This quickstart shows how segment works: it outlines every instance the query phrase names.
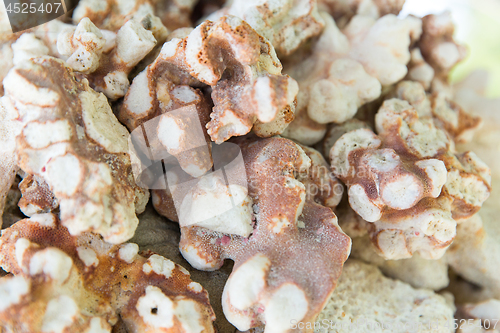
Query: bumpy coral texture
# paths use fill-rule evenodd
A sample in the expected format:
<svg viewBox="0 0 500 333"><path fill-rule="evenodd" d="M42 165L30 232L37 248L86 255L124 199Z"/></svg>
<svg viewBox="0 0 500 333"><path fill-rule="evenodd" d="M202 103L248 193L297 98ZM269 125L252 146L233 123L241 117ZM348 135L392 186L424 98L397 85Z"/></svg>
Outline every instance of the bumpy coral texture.
<svg viewBox="0 0 500 333"><path fill-rule="evenodd" d="M341 136L331 148L330 157L334 174L346 183L349 189L349 201L352 208L365 220L372 223L367 225L372 240L382 255L388 259L410 258L413 252L418 252L425 258L440 258L455 236L456 221L469 217L479 210L482 204L489 196L491 181L489 168L472 152L458 154L454 151L452 142L445 131L435 126L429 108L427 116L422 110L418 111L407 102L399 99L391 99L385 101L375 117L377 135L368 129L357 129Z"/></svg>
<svg viewBox="0 0 500 333"><path fill-rule="evenodd" d="M184 267L190 272L192 280L198 282L207 290L210 300L210 304L214 311L216 318L214 325L219 332L234 332L234 326L229 323L223 314L221 298L226 281L232 270L232 265L229 264L216 271L203 271L193 268L182 256L179 250L180 231L175 222L168 221L166 218L156 213L152 207L148 207L144 214L139 215L140 222L135 235L130 241L136 243L141 251L152 251L167 258Z"/></svg>
<svg viewBox="0 0 500 333"><path fill-rule="evenodd" d="M73 13L73 21L76 23L80 22L84 17L90 18L99 28L114 31L118 30L129 20L149 14L159 17L163 23L167 28L172 30L182 27L191 26L190 15L197 1L191 0L170 0L166 1L156 0L129 0L125 1L117 0L81 0Z"/></svg>
<svg viewBox="0 0 500 333"><path fill-rule="evenodd" d="M387 14L398 14L404 5L404 0L318 0L319 7L326 10L338 21L342 24L346 24L354 15L363 15L375 18L378 18Z"/></svg>
<svg viewBox="0 0 500 333"><path fill-rule="evenodd" d="M310 38L320 34L324 24L322 19L318 13L316 1L312 0L291 0L281 1L273 0L264 2L256 0L236 0L230 2L222 9L209 16L208 19L213 20L225 15L230 15L239 17L250 24L258 33L269 40L279 54L285 56L289 55L295 51Z"/></svg>
<svg viewBox="0 0 500 333"><path fill-rule="evenodd" d="M446 254L448 261L453 270L468 281L483 288L484 295L500 299L500 280L498 270L498 266L500 262L500 226L498 222L500 191L500 165L498 161L498 140L500 132L500 119L498 111L500 99L486 99L483 94L487 79L483 73L476 73L463 82L456 90L457 97L467 110L475 115L479 115L483 118L485 126L475 134L472 141L466 144L457 146L460 150L472 149L491 166L492 176L492 190L490 198L486 201L480 211L469 219L462 222L457 228L457 238Z"/></svg>
<svg viewBox="0 0 500 333"><path fill-rule="evenodd" d="M26 175L20 183L19 185L19 189L22 195L21 199L19 200L18 205L23 214L27 216L31 216L37 214L52 212L58 208L58 202L48 185L41 177L34 175Z"/></svg>
<svg viewBox="0 0 500 333"><path fill-rule="evenodd" d="M446 78L450 70L459 62L464 59L467 53L465 47L454 41L453 36L455 28L449 11L439 15L427 15L422 20L422 27L423 33L419 45L421 53L427 62L434 68L437 77Z"/></svg>
<svg viewBox="0 0 500 333"><path fill-rule="evenodd" d="M323 185L314 195L310 190L315 183L318 187L321 182L314 174L314 167L322 164L312 156L318 152L305 150L314 158L312 162L303 150L290 140L281 138L259 139L251 138L241 138L236 141L242 151L248 182L248 190L239 195L242 187L229 176L229 186L214 187L218 194L212 194L214 186L205 186L204 182L220 182L212 179L218 175L210 175L199 181L195 189L189 192L184 201L204 203L209 207L217 203L217 198L223 195L223 188L229 189L235 199L234 215L238 212L240 220L251 228L245 233L235 229L235 218L213 219L191 224L181 223L181 236L180 248L183 255L195 268L214 271L223 265L225 259L235 260L234 269L225 287L223 298L224 313L230 322L242 331L264 323L270 332L288 332L291 319L307 322L314 320L334 288L350 249L350 240L337 225L337 220L331 209L320 205L314 201L336 204L341 196L332 194ZM229 175L236 174L228 168L224 172ZM250 211L244 209L248 204ZM211 205L205 202L213 200Z"/></svg>
<svg viewBox="0 0 500 333"><path fill-rule="evenodd" d="M19 132L21 126L15 122L15 118L17 118L17 113L11 108L6 107L4 104L10 102L3 96L0 100L0 214L3 212L10 189L14 182L18 168L16 160L15 147L15 137ZM0 223L2 223L2 219L0 217Z"/></svg>
<svg viewBox="0 0 500 333"><path fill-rule="evenodd" d="M483 100L486 78L477 74L456 88L448 83L449 73L467 54L466 48L453 40L454 26L450 14L397 18L405 0L81 0L73 13L73 24L62 18L18 34L3 33L7 17L0 2L0 215L3 228L0 240L0 332L216 332L221 329L260 333L292 332L291 324L347 324L335 331L357 333L348 323L357 319L391 323L439 323L438 332L453 332L453 303L421 287L438 291L450 284L459 305L454 318L474 321L456 333L488 332L473 326L496 319L500 310L500 230L498 222L500 134L499 101ZM197 284L183 267L151 251L157 251L181 265L189 263ZM145 211L150 192L153 206L139 221L137 215ZM472 296L464 285L470 282L477 289ZM218 328L207 290L220 321ZM153 208L176 224L154 215Z"/></svg>
<svg viewBox="0 0 500 333"><path fill-rule="evenodd" d="M432 116L435 126L442 129L452 138L455 143L459 144L467 142L471 140L474 134L483 124L481 118L464 110L453 98L449 93L439 89L432 89L433 91L428 93L420 82L408 81L401 81L395 88L393 93L394 97L405 100L415 108L420 117L428 117Z"/></svg>
<svg viewBox="0 0 500 333"><path fill-rule="evenodd" d="M111 332L114 326L121 326L128 332L214 332L212 323L215 317L209 303L208 295L201 285L191 280L187 271L182 267L154 253L138 254L139 247L132 243L113 245L104 242L99 235L88 233L75 237L70 235L67 229L60 224L55 215L41 214L19 222L4 231L0 240L1 257L0 264L7 271L13 274L0 279L0 290L3 296L0 302L1 328L13 331L46 332Z"/></svg>
<svg viewBox="0 0 500 333"><path fill-rule="evenodd" d="M124 96L130 85L128 76L134 67L154 48L158 41L162 41L167 32L161 23L157 22L157 18L148 15L140 20L129 20L115 33L110 31L100 30L87 18L83 18L76 27L68 25L57 35L57 48L60 58L64 59L72 69L83 74L89 81L92 88L98 92L102 92L112 101Z"/></svg>
<svg viewBox="0 0 500 333"><path fill-rule="evenodd" d="M141 137L146 133L149 147L155 147L159 150L163 149L169 154L174 155L184 170L195 177L200 176L213 167L210 145L211 141L206 129L206 125L210 120L210 115L212 108L211 102L202 91L185 84L174 84L168 77L170 68L166 63L161 55L143 71L137 75L126 95L117 117L132 131L132 138Z"/></svg>
<svg viewBox="0 0 500 333"><path fill-rule="evenodd" d="M133 82L123 113L128 114L150 113L151 106L146 106L142 103L133 102L131 94L141 88L133 85L143 85L160 77L162 81L170 81L175 85L188 85L194 87L212 86L211 96L214 104L210 122L206 125L208 133L213 141L220 144L231 137L247 134L254 127L254 131L261 136L269 136L281 133L293 117L295 98L298 90L296 82L286 75L281 75L281 65L271 44L251 28L247 23L236 17L226 16L215 22L206 21L199 25L186 37L182 39L175 38L164 44L158 57L148 70L157 73L153 76L144 73ZM160 100L164 89L171 90L166 87L156 93L156 98ZM168 98L164 104L168 107ZM148 83L151 88L155 83Z"/></svg>
<svg viewBox="0 0 500 333"><path fill-rule="evenodd" d="M105 96L92 90L86 80L77 81L72 70L61 61L51 57L43 57L24 62L15 68L6 79L6 95L19 115L23 128L17 139L17 158L19 165L25 172L42 178L48 185L59 202L62 223L75 235L85 231L93 230L103 235L106 240L113 243L120 243L131 238L138 223L136 212L142 212L150 194L136 185L131 173L131 168L127 142L128 132L115 118Z"/></svg>
<svg viewBox="0 0 500 333"><path fill-rule="evenodd" d="M391 14L377 19L363 15L356 15L341 32L335 21L326 12L320 12L321 16L325 22L325 29L313 48L311 56L291 66L285 71L298 81L300 89L298 96L296 120L285 130L284 135L307 145L315 144L325 136L327 123L342 123L354 117L360 107L377 99L381 94L383 86L388 86L401 80L407 73L407 64L410 60L409 45L421 35L421 23L419 19L411 17L402 20Z"/></svg>

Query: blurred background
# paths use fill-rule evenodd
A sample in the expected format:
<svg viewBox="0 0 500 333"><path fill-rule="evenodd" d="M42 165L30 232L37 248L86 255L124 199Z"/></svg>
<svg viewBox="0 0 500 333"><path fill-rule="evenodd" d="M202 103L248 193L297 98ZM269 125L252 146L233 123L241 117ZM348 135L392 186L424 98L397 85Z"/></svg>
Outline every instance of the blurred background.
<svg viewBox="0 0 500 333"><path fill-rule="evenodd" d="M478 69L482 69L486 70L490 73L490 77L487 92L487 97L500 97L500 0L407 0L399 17L405 17L410 14L420 17L430 14L440 13L446 10L450 10L456 27L455 34L455 39L463 44L467 45L469 50L469 56L452 71L451 76L452 82L458 82L474 70Z"/></svg>

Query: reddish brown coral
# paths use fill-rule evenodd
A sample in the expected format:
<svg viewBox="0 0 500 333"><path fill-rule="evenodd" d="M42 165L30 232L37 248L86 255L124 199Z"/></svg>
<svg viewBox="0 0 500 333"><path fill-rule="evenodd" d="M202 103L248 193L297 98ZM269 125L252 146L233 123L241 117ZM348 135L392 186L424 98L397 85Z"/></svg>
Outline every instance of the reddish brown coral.
<svg viewBox="0 0 500 333"><path fill-rule="evenodd" d="M316 161L312 162L300 147L291 141L283 138L257 139L249 137L236 140L242 152L248 181L248 196L241 204L246 205L248 199L253 205L253 214L246 215L247 223L254 224L251 235L243 236L233 233L233 220L212 220L203 224L183 225L180 247L184 257L196 268L207 270L220 268L226 258L235 261L234 270L226 285L223 297L224 311L229 321L242 331L263 323L273 332L288 332L290 319L295 319L307 322L314 320L334 288L350 249L350 239L340 230L332 210L316 203L314 199L323 198L326 203L334 201L325 190L316 196L309 192L313 184L321 184L311 170L313 165L322 165ZM212 195L200 184L197 191L189 191L184 201L210 199ZM229 178L229 188L233 194L239 185ZM226 170L226 174L233 175L231 171Z"/></svg>
<svg viewBox="0 0 500 333"><path fill-rule="evenodd" d="M71 236L66 228L62 226L53 214L41 214L19 222L4 231L0 240L1 257L0 263L5 270L15 275L0 278L0 289L5 296L0 301L0 325L9 330L77 332L111 332L111 328L120 320L126 331L143 332L214 332L212 323L215 318L208 299L208 295L201 285L191 280L187 271L169 260L152 253L138 254L139 247L135 244L112 245L104 242L97 234L85 233L78 237Z"/></svg>
<svg viewBox="0 0 500 333"><path fill-rule="evenodd" d="M61 61L50 57L43 57L24 62L11 71L5 82L7 82L6 97L11 101L19 115L23 128L17 139L17 157L19 165L25 172L41 177L49 186L59 202L62 222L74 235L90 229L100 233L110 242L119 243L131 238L138 222L135 214L144 210L149 196L148 192L137 186L133 178L127 140L129 133L115 118L105 96L97 93L90 88L86 80L78 81L75 77L75 73Z"/></svg>
<svg viewBox="0 0 500 333"><path fill-rule="evenodd" d="M134 114L141 118L154 114L155 94L169 95L172 88L168 81L175 85L188 85L194 87L211 86L214 106L210 121L206 126L211 139L219 144L233 136L243 135L249 132L254 124L260 125L254 129L259 135L268 136L281 133L286 126L293 118L294 103L298 88L296 82L287 76L281 74L281 65L271 44L253 30L247 23L236 17L226 16L215 22L205 21L197 27L186 37L182 39L175 38L164 45L161 52L155 62L135 80L121 112L125 115ZM137 101L138 95L131 96L133 91L139 91L140 87L133 85L148 85L149 89L141 88L149 93L146 101ZM165 84L158 84L159 92L155 85L149 81L160 79ZM168 99L164 104L168 108Z"/></svg>

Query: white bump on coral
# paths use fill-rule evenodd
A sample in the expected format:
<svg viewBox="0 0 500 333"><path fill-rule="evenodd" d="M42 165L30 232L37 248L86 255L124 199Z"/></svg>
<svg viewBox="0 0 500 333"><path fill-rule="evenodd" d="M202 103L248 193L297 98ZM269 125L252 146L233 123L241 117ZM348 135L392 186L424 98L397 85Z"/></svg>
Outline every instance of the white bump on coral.
<svg viewBox="0 0 500 333"><path fill-rule="evenodd" d="M333 122L338 123L342 123L351 118L355 115L359 107L379 97L381 92L381 86L378 80L366 73L362 65L357 61L350 59L338 59L333 62L329 69L329 75L327 79L317 81L311 88L308 110L309 117L320 124Z"/></svg>
<svg viewBox="0 0 500 333"><path fill-rule="evenodd" d="M367 221L372 222L379 220L382 215L382 211L381 208L374 204L367 195L365 189L362 185L358 184L351 185L348 190L349 202L354 211Z"/></svg>
<svg viewBox="0 0 500 333"><path fill-rule="evenodd" d="M266 310L264 314L266 325L265 332L282 333L289 332L290 324L294 319L299 323L306 314L308 310L308 303L305 292L296 285L292 283L284 283L271 295L269 300L265 303Z"/></svg>
<svg viewBox="0 0 500 333"><path fill-rule="evenodd" d="M128 103L128 108L132 113L139 114L144 114L153 107L153 98L150 94L148 83L148 72L144 70L134 78L134 84L132 84L124 101L124 103Z"/></svg>
<svg viewBox="0 0 500 333"><path fill-rule="evenodd" d="M133 20L130 20L118 31L116 39L117 49L116 58L126 63L136 64L150 52L156 44L156 40L151 32L145 29L137 22Z"/></svg>
<svg viewBox="0 0 500 333"><path fill-rule="evenodd" d="M40 226L52 228L55 227L56 217L52 214L34 214L34 215L30 217L31 221L38 223Z"/></svg>
<svg viewBox="0 0 500 333"><path fill-rule="evenodd" d="M224 301L225 308L231 306L243 311L254 305L259 298L259 294L265 286L267 273L271 264L270 260L263 254L256 254L245 262L234 271L227 282L224 293L228 296Z"/></svg>
<svg viewBox="0 0 500 333"><path fill-rule="evenodd" d="M174 325L173 316L174 318L174 303L163 293L161 289L155 286L147 286L145 295L139 298L136 304L136 308L140 316L144 322L156 328L164 328L168 329Z"/></svg>
<svg viewBox="0 0 500 333"><path fill-rule="evenodd" d="M72 325L77 319L79 312L79 308L75 301L70 296L62 295L57 298L55 298L49 301L43 318L41 330L42 332L59 333L63 333L67 327Z"/></svg>
<svg viewBox="0 0 500 333"><path fill-rule="evenodd" d="M119 123L113 113L105 96L101 94L97 94L89 92L82 92L79 97L82 104L82 115L87 135L96 141L111 153L124 153L128 152L128 140L129 133L124 126Z"/></svg>
<svg viewBox="0 0 500 333"><path fill-rule="evenodd" d="M410 284L415 288L424 288L438 291L448 286L450 282L448 275L449 266L446 260L446 256L437 260L430 260L422 258L418 253L414 253L412 257L407 259L393 260L387 260L379 255L375 250L369 239L368 235L361 237L354 237L351 254L351 258L361 259L365 262L376 266L387 276ZM345 222L344 218L340 215L339 220ZM346 226L342 222L341 227Z"/></svg>
<svg viewBox="0 0 500 333"><path fill-rule="evenodd" d="M332 165L332 169L336 175L341 175L344 177L350 176L351 166L349 159L349 153L356 149L373 148L378 148L381 144L380 140L370 129L362 128L350 132L346 135L342 135L335 143L330 152L330 161L336 161Z"/></svg>
<svg viewBox="0 0 500 333"><path fill-rule="evenodd" d="M221 170L203 177L199 181L188 193L184 198L177 213L179 217L179 222L181 226L195 225L207 228L211 230L247 237L252 231L252 210L253 200L248 196L248 191L245 187L235 184L226 185Z"/></svg>
<svg viewBox="0 0 500 333"><path fill-rule="evenodd" d="M350 57L358 61L363 64L367 73L377 78L383 86L393 84L402 79L407 73L407 69L406 65L410 59L410 53L409 48L412 35L420 35L421 31L421 20L414 18L399 19L394 14L389 14L377 20L358 15L352 18L344 32L348 37L351 43Z"/></svg>
<svg viewBox="0 0 500 333"><path fill-rule="evenodd" d="M23 271L27 271L26 267L23 265L23 261L24 253L32 244L28 239L24 238L20 238L16 241L15 246L15 252L16 260L20 268L21 266L23 270Z"/></svg>
<svg viewBox="0 0 500 333"><path fill-rule="evenodd" d="M189 289L193 291L198 293L202 291L203 289L203 288L199 283L195 282L191 282L188 286Z"/></svg>
<svg viewBox="0 0 500 333"><path fill-rule="evenodd" d="M6 94L9 93L16 100L22 100L24 104L41 107L55 107L59 101L59 95L54 91L48 88L42 88L30 82L23 76L19 75L17 71L11 71L9 75L4 79L3 83ZM24 70L36 72L35 65L30 62L23 62L17 67Z"/></svg>
<svg viewBox="0 0 500 333"><path fill-rule="evenodd" d="M258 253L246 261L231 274L224 288L222 299L222 303L224 314L228 320L242 332L251 328L253 319L255 315L248 311L252 306L257 305L260 297L260 293L265 289L266 283L266 277L271 264L270 260L264 254Z"/></svg>
<svg viewBox="0 0 500 333"><path fill-rule="evenodd" d="M194 106L190 106L168 112L162 115L158 124L158 138L170 154L176 154L207 145L201 125L197 120L198 118L197 110ZM186 121L188 117L196 120L193 122L188 122Z"/></svg>
<svg viewBox="0 0 500 333"><path fill-rule="evenodd" d="M456 221L452 218L449 207L444 204L438 202L432 207L426 207L423 203L421 208L418 204L404 215L397 216L393 219L382 216L382 218L374 223L376 230L374 236L376 246L386 259L395 259L410 258L413 252L418 252L422 258L429 259L438 259L443 256L448 246L455 237L456 233ZM394 241L394 239L399 239L399 241Z"/></svg>
<svg viewBox="0 0 500 333"><path fill-rule="evenodd" d="M84 333L107 333L111 332L111 328L104 318L101 318L95 317L91 319L89 329Z"/></svg>
<svg viewBox="0 0 500 333"><path fill-rule="evenodd" d="M180 247L180 251L182 255L189 263L193 267L197 269L202 270L212 271L220 268L219 262L215 260L210 262L210 259L205 256L202 256L201 253L202 251L193 245L188 245L186 246Z"/></svg>
<svg viewBox="0 0 500 333"><path fill-rule="evenodd" d="M81 185L84 172L84 167L76 156L72 154L67 154L62 156L58 156L50 160L47 165L46 172L47 178L50 179L50 183L52 190L57 196L68 197L74 195Z"/></svg>
<svg viewBox="0 0 500 333"><path fill-rule="evenodd" d="M423 57L419 48L416 48L411 51L411 60L409 65L408 78L413 81L416 81L422 84L425 89L429 89L435 73L434 69L427 63L425 61Z"/></svg>
<svg viewBox="0 0 500 333"><path fill-rule="evenodd" d="M415 165L420 168L423 169L430 181L427 186L431 188L430 193L432 197L438 197L441 192L442 187L446 184L447 178L448 173L445 165L442 161L434 159L428 159L424 160L416 161Z"/></svg>
<svg viewBox="0 0 500 333"><path fill-rule="evenodd" d="M69 141L72 135L72 131L71 126L67 120L59 120L57 121L40 123L38 122L32 122L26 125L23 131L27 142L32 148L36 149L40 149L48 147L50 145L60 142Z"/></svg>
<svg viewBox="0 0 500 333"><path fill-rule="evenodd" d="M103 79L104 83L104 87L95 87L96 91L101 91L110 99L114 100L120 97L124 96L129 88L130 84L127 73L120 71L114 71L107 74Z"/></svg>

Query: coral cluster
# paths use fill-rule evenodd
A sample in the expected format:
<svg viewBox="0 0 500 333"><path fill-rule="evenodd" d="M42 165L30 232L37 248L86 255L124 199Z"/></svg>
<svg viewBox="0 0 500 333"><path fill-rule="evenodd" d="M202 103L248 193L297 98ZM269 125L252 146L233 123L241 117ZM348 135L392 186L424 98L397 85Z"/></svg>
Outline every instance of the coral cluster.
<svg viewBox="0 0 500 333"><path fill-rule="evenodd" d="M72 14L20 33L0 35L0 268L0 332L169 332L206 333L367 332L375 324L395 332L485 332L499 315L500 304L498 203L500 199L499 101L483 98L485 76L478 72L459 85L449 83L450 70L467 56L466 47L453 40L454 25L450 14L399 17L403 0L80 0ZM5 8L0 5L0 33L4 30ZM454 316L468 325L455 327Z"/></svg>

